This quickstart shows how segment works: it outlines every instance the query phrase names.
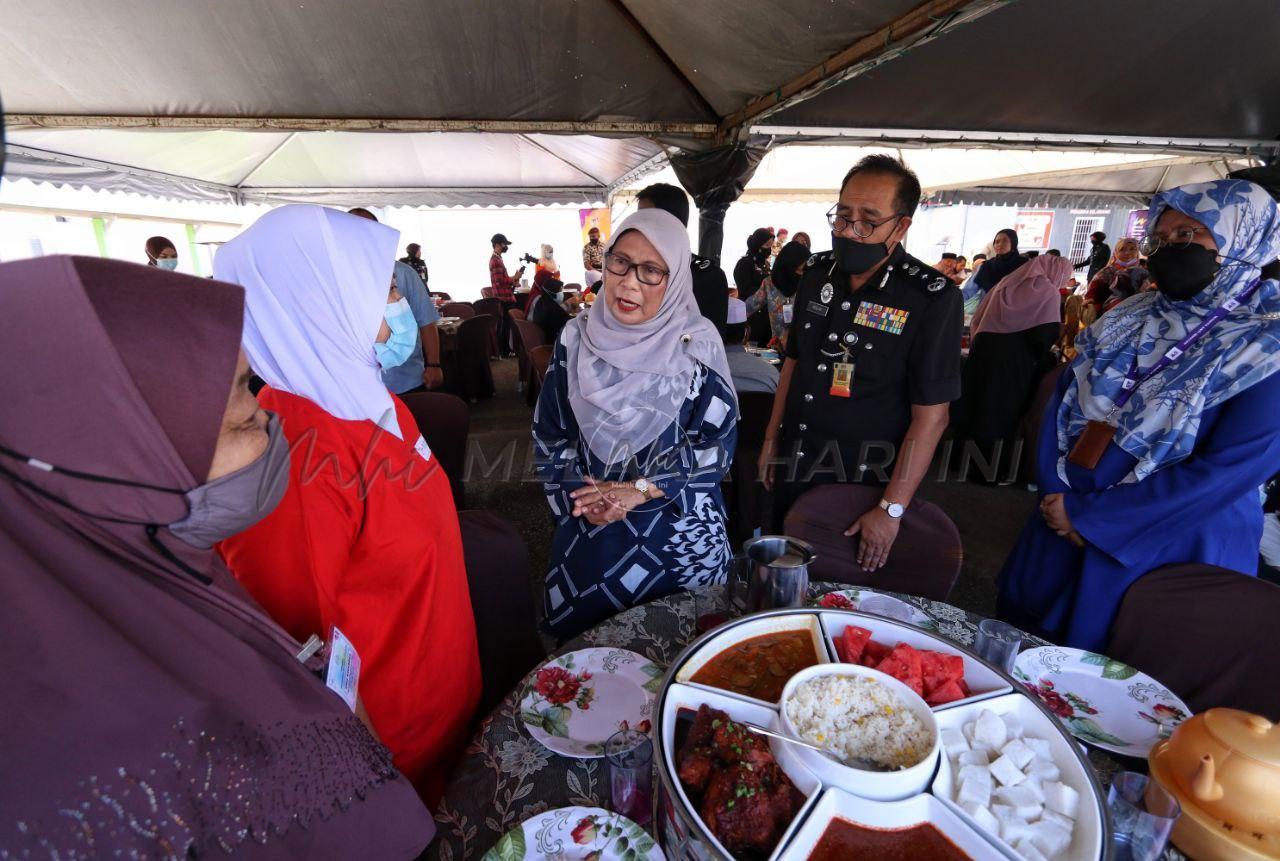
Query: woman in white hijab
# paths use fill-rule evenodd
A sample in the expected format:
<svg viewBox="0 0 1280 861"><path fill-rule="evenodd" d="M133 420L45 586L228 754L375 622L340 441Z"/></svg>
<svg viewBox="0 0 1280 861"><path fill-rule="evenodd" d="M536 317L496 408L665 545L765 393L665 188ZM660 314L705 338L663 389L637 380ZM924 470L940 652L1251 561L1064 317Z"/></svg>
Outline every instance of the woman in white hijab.
<svg viewBox="0 0 1280 861"><path fill-rule="evenodd" d="M391 286L398 232L361 217L315 206L297 205L274 209L219 250L214 263L217 278L245 287L244 346L253 368L269 385L257 395L261 406L277 415L292 452L289 491L270 516L218 546L232 572L272 616L301 643L314 634L328 641L335 627L360 656L358 690L377 734L392 752L395 763L430 803L439 795L453 755L460 751L480 690L480 667L457 518L447 477L422 438L408 408L386 389L381 372L405 360L417 322Z"/></svg>
<svg viewBox="0 0 1280 861"><path fill-rule="evenodd" d="M731 461L736 441L737 404L721 339L712 323L700 315L693 293L688 235L682 222L660 209L643 209L622 222L606 251L602 295L589 312L568 323L559 339L533 419L537 466L557 526L544 593L545 623L552 634L566 639L628 607L681 589L723 582L730 557L720 483Z"/></svg>

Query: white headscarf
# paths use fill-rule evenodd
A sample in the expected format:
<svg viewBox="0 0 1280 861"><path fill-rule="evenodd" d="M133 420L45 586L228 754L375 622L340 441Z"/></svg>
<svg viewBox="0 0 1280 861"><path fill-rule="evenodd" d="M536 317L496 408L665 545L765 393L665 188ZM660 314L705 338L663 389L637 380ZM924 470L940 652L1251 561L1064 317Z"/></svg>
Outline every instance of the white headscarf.
<svg viewBox="0 0 1280 861"><path fill-rule="evenodd" d="M399 232L370 220L314 205L291 205L272 210L219 249L215 258L215 277L245 287L246 309L243 343L253 370L273 387L309 399L336 418L347 420L370 420L396 436L401 437L392 399L383 381L373 345L385 314Z"/></svg>
<svg viewBox="0 0 1280 861"><path fill-rule="evenodd" d="M662 210L649 207L630 216L615 231L606 252L629 230L637 230L657 249L669 271L667 286L658 313L641 324L626 324L617 320L607 299L608 283L592 311L569 322L560 337L566 351L569 402L590 452L608 465L640 453L678 419L698 363L708 367L728 383L731 378L721 338L714 325L700 314L693 293L690 250L686 228L678 219Z"/></svg>

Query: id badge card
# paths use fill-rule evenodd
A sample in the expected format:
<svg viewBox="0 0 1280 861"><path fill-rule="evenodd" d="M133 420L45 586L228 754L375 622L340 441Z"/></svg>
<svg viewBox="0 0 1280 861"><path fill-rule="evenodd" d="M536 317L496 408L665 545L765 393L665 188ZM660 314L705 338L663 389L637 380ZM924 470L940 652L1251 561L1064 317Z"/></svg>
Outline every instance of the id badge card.
<svg viewBox="0 0 1280 861"><path fill-rule="evenodd" d="M1116 434L1117 427L1105 421L1089 420L1084 431L1073 446L1067 457L1068 462L1081 468L1091 470L1096 467L1106 449Z"/></svg>
<svg viewBox="0 0 1280 861"><path fill-rule="evenodd" d="M843 362L835 362L833 366L833 372L832 383L828 393L832 396L847 398L851 397L851 386L855 367L853 363Z"/></svg>
<svg viewBox="0 0 1280 861"><path fill-rule="evenodd" d="M331 632L326 680L326 686L339 695L353 712L356 708L361 661L357 651L351 643L338 628L333 627Z"/></svg>

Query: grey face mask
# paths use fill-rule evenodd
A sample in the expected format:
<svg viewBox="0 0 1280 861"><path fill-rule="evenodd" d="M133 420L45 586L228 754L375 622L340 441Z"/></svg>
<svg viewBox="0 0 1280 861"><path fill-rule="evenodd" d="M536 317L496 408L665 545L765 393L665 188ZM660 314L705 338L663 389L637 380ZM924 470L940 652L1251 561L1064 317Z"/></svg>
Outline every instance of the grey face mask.
<svg viewBox="0 0 1280 861"><path fill-rule="evenodd" d="M269 414L267 449L259 458L241 469L195 488L186 494L190 511L185 518L169 526L170 532L187 544L198 549L208 549L218 542L245 530L270 514L283 498L289 484L290 456L288 441L283 435L279 419L275 414Z"/></svg>

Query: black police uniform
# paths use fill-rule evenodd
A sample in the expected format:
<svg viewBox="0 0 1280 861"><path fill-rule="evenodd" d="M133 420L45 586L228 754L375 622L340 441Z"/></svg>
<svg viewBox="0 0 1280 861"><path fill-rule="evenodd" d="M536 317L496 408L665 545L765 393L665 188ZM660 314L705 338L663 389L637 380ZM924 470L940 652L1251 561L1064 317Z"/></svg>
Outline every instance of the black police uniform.
<svg viewBox="0 0 1280 861"><path fill-rule="evenodd" d="M960 291L946 276L907 254L899 243L882 269L854 293L830 251L810 257L796 296L785 355L796 362L787 396L778 456L795 460L775 467L776 488L775 509L779 523L792 502L813 485L837 482L885 484L892 473L893 461L911 423L911 406L945 404L960 397L963 300ZM837 362L854 364L848 398L832 394L833 374Z"/></svg>

